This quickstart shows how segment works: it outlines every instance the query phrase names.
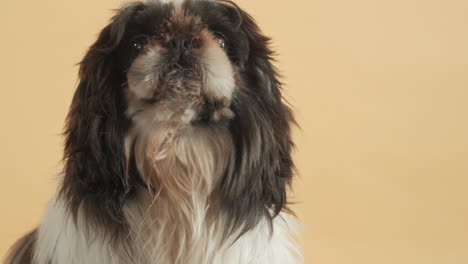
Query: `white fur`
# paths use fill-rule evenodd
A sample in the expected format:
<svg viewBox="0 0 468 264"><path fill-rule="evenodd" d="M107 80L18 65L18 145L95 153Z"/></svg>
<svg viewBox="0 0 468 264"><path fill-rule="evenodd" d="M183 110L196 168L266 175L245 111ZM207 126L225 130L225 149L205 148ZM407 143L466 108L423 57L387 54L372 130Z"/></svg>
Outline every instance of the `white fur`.
<svg viewBox="0 0 468 264"><path fill-rule="evenodd" d="M158 64L161 59L160 53L161 47L157 46L155 47L151 47L146 50L145 56L140 56L136 58L133 64L132 71L136 73L134 78L128 78L128 85L132 93L134 93L137 97L142 98L151 98L157 86L157 74L154 72L148 71L148 69Z"/></svg>
<svg viewBox="0 0 468 264"><path fill-rule="evenodd" d="M72 220L71 216L60 199L52 199L43 221L39 228L37 245L34 258L35 264L146 264L174 264L158 258L158 249L151 244L143 245L139 241L135 241L137 235L136 230L149 231L148 226L144 219L147 212L136 203L130 201L125 209L129 221L132 225L132 232L121 248L113 248L102 236L100 230L89 230L88 236L86 230L93 228L83 221L83 215L80 215L76 225ZM295 232L293 223L286 214L282 214L274 220L274 231L270 238L269 228L266 221L262 221L256 228L243 236L233 244L226 243L221 246L217 243L224 225L212 226L210 230L203 228L203 217L193 219L195 225L201 228L198 232L202 234L203 240L198 241L194 252L183 252L190 255L189 259L182 256L187 262L176 262L183 264L291 264L302 263L297 246L291 240L291 234ZM124 253L125 245L138 254L131 259ZM158 230L152 230L156 233L144 233L148 236L158 237ZM159 241L149 240L153 243L162 243L165 241ZM160 237L159 239L164 240L168 238Z"/></svg>
<svg viewBox="0 0 468 264"><path fill-rule="evenodd" d="M205 45L202 52L202 61L206 69L205 84L205 88L208 96L214 99L225 99L230 100L234 91L235 87L234 72L233 67L225 51L219 46L219 42L208 32L204 32Z"/></svg>
<svg viewBox="0 0 468 264"><path fill-rule="evenodd" d="M158 1L164 4L171 3L175 5L180 5L186 0L160 0Z"/></svg>
<svg viewBox="0 0 468 264"><path fill-rule="evenodd" d="M76 224L74 222L71 215L66 209L63 202L59 199L52 199L49 204L49 207L41 224L38 229L37 239L34 257L34 264L61 264L68 263L72 264L87 263L112 263L119 264L130 263L128 259L120 258L118 254L111 248L105 242L99 231L95 230L89 230L90 227L87 223L83 221L83 215L81 214ZM90 235L86 235L86 230L88 230Z"/></svg>

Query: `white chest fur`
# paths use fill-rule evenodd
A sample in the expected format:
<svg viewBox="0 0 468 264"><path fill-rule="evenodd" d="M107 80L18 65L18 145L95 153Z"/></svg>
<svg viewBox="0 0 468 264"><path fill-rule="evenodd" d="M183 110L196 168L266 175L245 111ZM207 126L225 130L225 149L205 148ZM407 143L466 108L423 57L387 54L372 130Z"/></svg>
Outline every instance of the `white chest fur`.
<svg viewBox="0 0 468 264"><path fill-rule="evenodd" d="M165 234L164 230L152 230L153 234L146 232L152 229L145 220L147 211L139 208L137 204L130 202L125 209L129 222L133 225L131 233L126 241L120 241L121 245L112 245L99 235L99 230L90 230L91 226L84 222L81 216L76 224L72 221L72 217L66 210L62 201L55 199L51 201L43 222L39 228L35 259L36 264L61 264L65 263L76 264L86 263L91 264L206 264L285 264L302 263L299 258L297 246L291 241L292 223L285 214L278 217L274 220L274 231L271 235L267 222L262 222L254 229L244 235L233 244L225 243L220 246L218 242L223 226L221 222L207 230L202 223L196 222L192 224L201 228L197 244L187 250L177 251L180 255L175 263L165 247L173 246L171 240L166 237L162 237L158 232ZM128 254L123 247L127 247L134 253ZM198 219L194 218L194 221L203 221L202 217ZM144 238L139 234L145 234Z"/></svg>

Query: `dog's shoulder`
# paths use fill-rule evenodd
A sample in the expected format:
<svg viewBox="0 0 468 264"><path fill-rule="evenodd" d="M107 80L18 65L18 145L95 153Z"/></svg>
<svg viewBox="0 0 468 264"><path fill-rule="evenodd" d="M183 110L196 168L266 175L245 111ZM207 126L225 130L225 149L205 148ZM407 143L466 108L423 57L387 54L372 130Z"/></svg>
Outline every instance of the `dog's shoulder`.
<svg viewBox="0 0 468 264"><path fill-rule="evenodd" d="M34 250L36 242L37 236L37 229L33 230L25 235L20 239L11 247L4 263L7 264L28 264L32 263L32 259L34 254Z"/></svg>

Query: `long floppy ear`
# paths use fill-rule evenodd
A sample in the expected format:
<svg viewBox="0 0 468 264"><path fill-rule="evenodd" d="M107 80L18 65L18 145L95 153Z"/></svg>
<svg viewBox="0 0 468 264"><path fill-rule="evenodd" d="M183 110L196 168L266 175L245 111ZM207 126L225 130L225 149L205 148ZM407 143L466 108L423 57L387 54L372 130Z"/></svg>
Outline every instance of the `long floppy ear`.
<svg viewBox="0 0 468 264"><path fill-rule="evenodd" d="M123 143L123 134L127 126L124 115L125 105L122 88L125 76L117 69L116 52L119 44L124 36L126 25L132 16L137 10L142 8L143 4L132 4L120 10L112 19L111 23L102 30L97 40L90 48L80 64L79 76L80 82L73 98L67 119L65 134L66 138L64 154L64 177L60 192L76 221L80 209L80 215L94 218L89 220L93 223L116 228L123 222L122 204L131 187L125 175L125 163Z"/></svg>
<svg viewBox="0 0 468 264"><path fill-rule="evenodd" d="M231 16L238 18L240 33L245 35L248 42L242 45L250 50L241 61L241 73L244 84L235 93L232 106L235 116L230 128L233 135L236 149L236 162L234 167L233 174L228 174L224 177L221 188L223 206L227 209L229 221L230 233L239 229L241 234L254 227L265 215L272 225L273 218L277 216L282 210L287 210L287 189L290 184L295 169L290 155L293 147L291 139L290 126L295 123L294 118L288 106L284 104L281 92L281 84L278 78L277 70L272 63L273 52L269 48L270 39L263 35L254 21L249 15L229 1L220 1L225 3L231 11Z"/></svg>

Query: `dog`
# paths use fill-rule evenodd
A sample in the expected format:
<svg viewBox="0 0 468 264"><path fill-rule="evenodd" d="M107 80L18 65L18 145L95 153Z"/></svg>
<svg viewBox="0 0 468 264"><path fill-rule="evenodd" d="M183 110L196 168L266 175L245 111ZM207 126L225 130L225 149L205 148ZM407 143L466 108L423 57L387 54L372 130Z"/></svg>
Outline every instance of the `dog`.
<svg viewBox="0 0 468 264"><path fill-rule="evenodd" d="M295 169L291 155L293 148L291 129L295 122L291 109L282 98L279 74L272 63L274 54L269 47L270 39L262 34L252 17L234 3L226 0L157 0L129 3L120 8L89 49L80 64L78 85L66 120L63 175L57 193L51 200L40 226L17 241L10 251L6 264L70 264L290 264L303 263L296 237L294 214L288 207L287 192L291 185Z"/></svg>

